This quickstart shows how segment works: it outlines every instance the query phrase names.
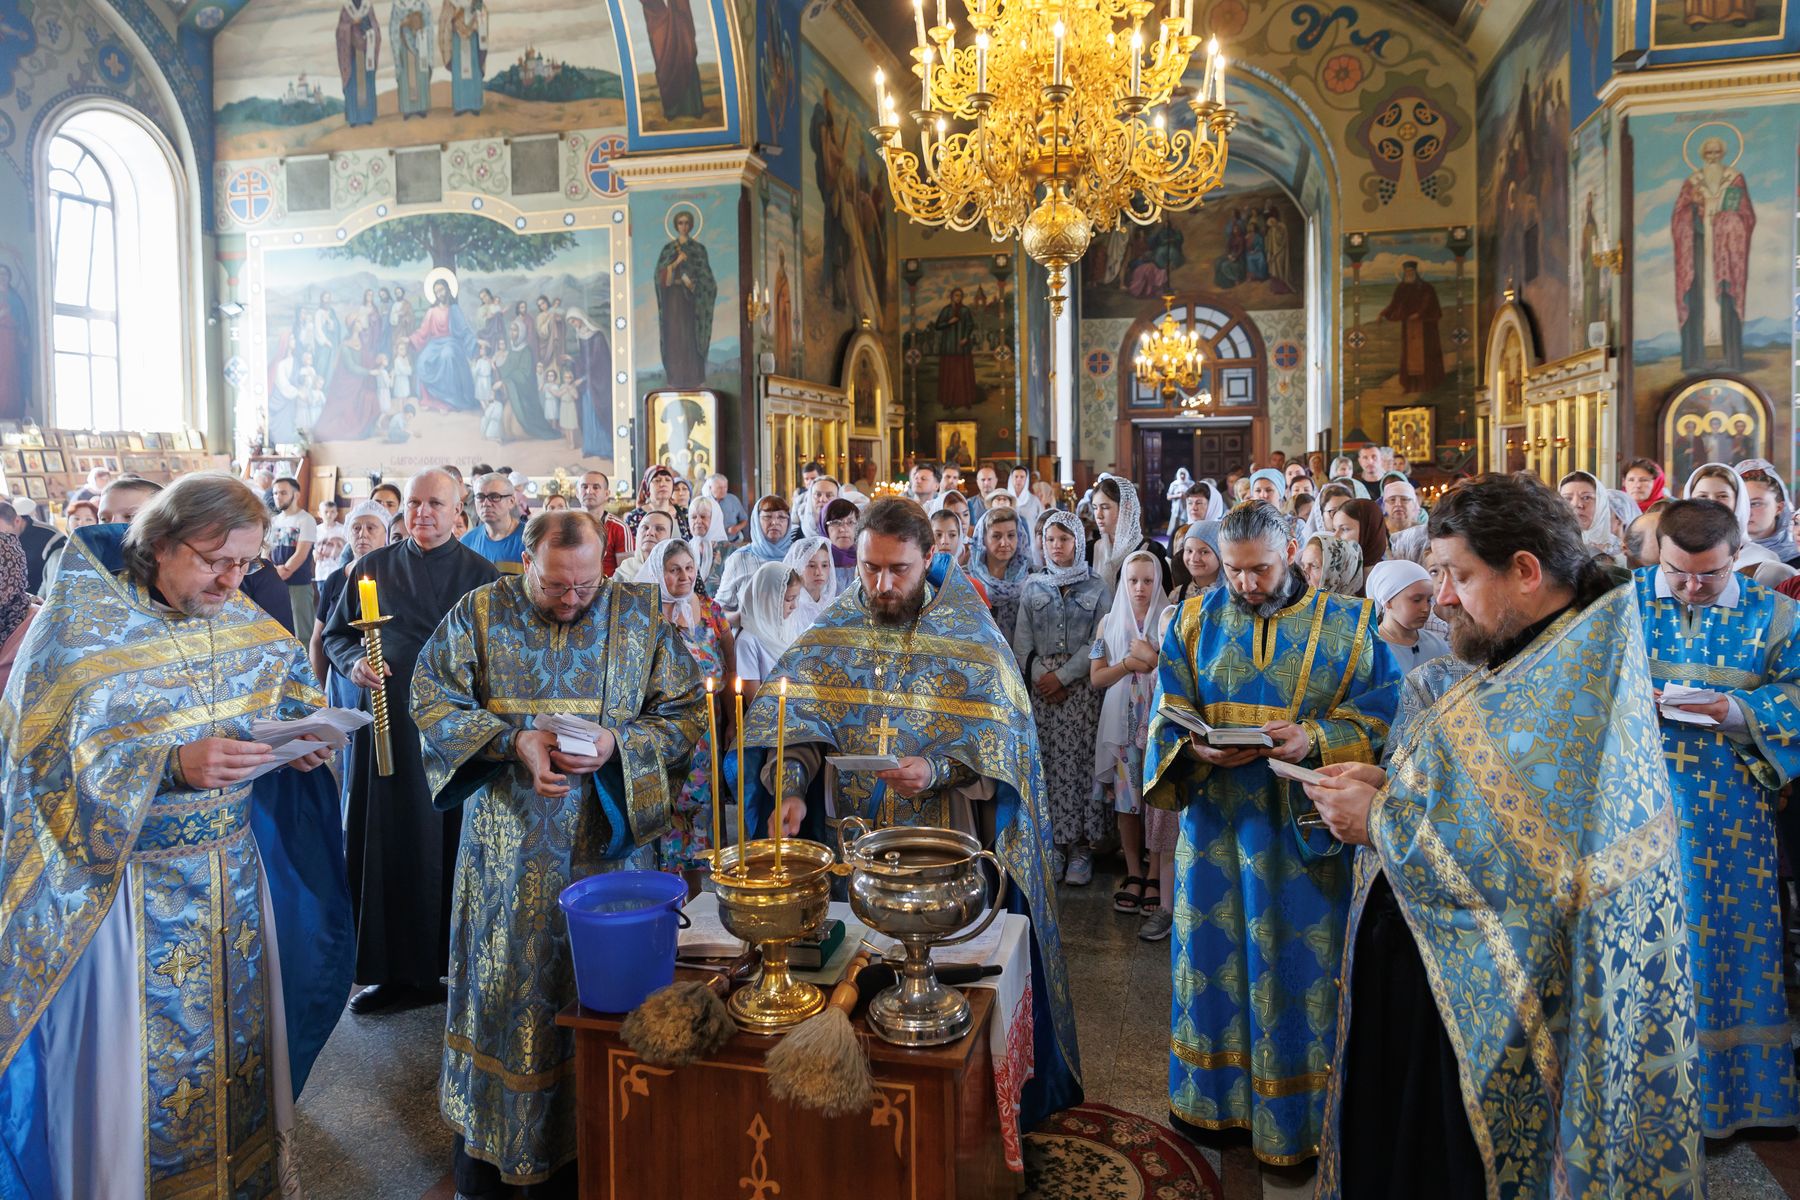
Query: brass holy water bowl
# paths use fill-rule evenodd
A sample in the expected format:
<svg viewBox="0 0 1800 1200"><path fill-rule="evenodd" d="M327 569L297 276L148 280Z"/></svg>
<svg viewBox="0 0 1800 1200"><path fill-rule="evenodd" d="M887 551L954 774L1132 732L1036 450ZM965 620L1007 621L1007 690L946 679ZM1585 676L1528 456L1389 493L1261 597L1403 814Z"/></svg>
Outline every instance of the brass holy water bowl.
<svg viewBox="0 0 1800 1200"><path fill-rule="evenodd" d="M967 1033L972 1022L970 1004L961 992L938 981L931 965L930 948L965 943L980 935L1002 911L1008 880L1002 863L974 837L951 829L898 826L875 830L858 818L846 818L839 827L847 843L843 854L850 869L850 902L857 917L870 928L900 941L906 949L898 983L875 996L868 1011L868 1022L883 1039L903 1046L932 1046L955 1041ZM984 859L992 864L999 879L992 908L986 905L986 889L979 863ZM988 913L972 928L957 934L986 909Z"/></svg>
<svg viewBox="0 0 1800 1200"><path fill-rule="evenodd" d="M826 997L816 985L793 978L788 964L792 941L819 936L828 918L831 875L843 871L830 848L817 842L784 838L781 842L781 869L775 870L775 840L763 839L719 849L713 857L713 879L722 924L732 935L761 947L761 968L755 984L735 991L727 1002L728 1011L740 1027L751 1033L778 1033L823 1010Z"/></svg>

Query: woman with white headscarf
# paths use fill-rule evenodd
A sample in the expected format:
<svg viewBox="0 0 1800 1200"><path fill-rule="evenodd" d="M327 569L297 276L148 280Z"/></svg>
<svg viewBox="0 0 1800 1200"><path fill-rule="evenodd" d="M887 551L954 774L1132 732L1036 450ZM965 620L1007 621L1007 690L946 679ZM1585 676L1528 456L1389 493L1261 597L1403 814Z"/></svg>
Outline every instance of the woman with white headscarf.
<svg viewBox="0 0 1800 1200"><path fill-rule="evenodd" d="M795 635L807 629L830 604L836 595L836 579L830 552L830 543L823 537L807 537L796 543L783 559L783 563L800 578L801 588L790 622L790 630Z"/></svg>
<svg viewBox="0 0 1800 1200"><path fill-rule="evenodd" d="M1791 510L1787 487L1774 465L1763 459L1746 459L1736 464L1734 469L1742 481L1748 499L1750 540L1771 554L1780 562L1790 566L1800 565L1800 544L1796 544L1792 531Z"/></svg>
<svg viewBox="0 0 1800 1200"><path fill-rule="evenodd" d="M1433 659L1450 653L1448 642L1425 627L1431 617L1434 586L1429 571L1408 559L1379 562L1368 573L1365 590L1368 599L1375 601L1382 613L1377 635L1387 645L1404 673Z"/></svg>
<svg viewBox="0 0 1800 1200"><path fill-rule="evenodd" d="M1733 511L1744 537L1743 545L1734 563L1736 570L1766 562L1778 561L1774 555L1750 539L1750 498L1741 478L1731 467L1719 462L1709 462L1698 467L1690 474L1682 493L1684 499L1710 500Z"/></svg>
<svg viewBox="0 0 1800 1200"><path fill-rule="evenodd" d="M1090 651L1090 684L1103 694L1094 752L1095 784L1112 799L1125 866L1125 877L1113 899L1116 912L1161 914L1164 899L1160 856L1173 854L1179 826L1174 820L1159 823L1160 844L1146 845L1148 818L1142 803L1143 764L1159 657L1155 622L1168 601L1160 581L1160 565L1153 556L1139 549L1127 557L1113 601ZM1168 923L1159 916L1142 931L1157 940L1168 933Z"/></svg>
<svg viewBox="0 0 1800 1200"><path fill-rule="evenodd" d="M704 677L711 677L722 690L734 673L734 644L720 605L696 592L697 559L689 542L676 536L654 546L636 580L659 588L663 617L676 628L683 644ZM709 776L714 748L703 730L695 743L682 786L672 805L670 828L656 842L659 869L690 875L690 886L698 886L697 872L711 847L712 805Z"/></svg>
<svg viewBox="0 0 1800 1200"><path fill-rule="evenodd" d="M1169 483L1165 494L1170 510L1169 524L1166 532L1171 536L1185 519L1184 511L1181 502L1195 484L1187 467L1177 468L1175 478Z"/></svg>
<svg viewBox="0 0 1800 1200"><path fill-rule="evenodd" d="M1014 498L1014 506L1026 528L1035 530L1038 519L1045 510L1045 506L1033 491L1030 471L1025 466L1018 466L1011 471L1008 478L1007 489Z"/></svg>
<svg viewBox="0 0 1800 1200"><path fill-rule="evenodd" d="M696 557L700 590L707 595L716 595L726 559L723 547L727 539L717 503L710 496L702 494L692 502L688 509L690 525L692 531L691 548Z"/></svg>
<svg viewBox="0 0 1800 1200"><path fill-rule="evenodd" d="M1051 858L1053 880L1065 880L1079 886L1092 881L1092 846L1107 838L1110 822L1093 783L1093 758L1101 699L1089 684L1089 655L1099 621L1106 613L1111 592L1088 568L1084 528L1075 515L1057 510L1045 516L1042 532L1046 564L1042 572L1030 576L1021 595L1012 646L1031 689L1054 846Z"/></svg>
<svg viewBox="0 0 1800 1200"><path fill-rule="evenodd" d="M753 698L761 681L769 676L776 663L792 642L789 620L801 591L799 579L784 563L764 563L756 571L742 591L741 626L735 641L737 676L742 681L746 702Z"/></svg>
<svg viewBox="0 0 1800 1200"><path fill-rule="evenodd" d="M1091 513L1101 536L1094 547L1094 569L1109 594L1117 583L1120 569L1125 559L1137 549L1147 550L1159 560L1164 590L1170 585L1167 551L1144 534L1141 523L1141 509L1136 486L1129 481L1111 474L1102 474L1091 491Z"/></svg>
<svg viewBox="0 0 1800 1200"><path fill-rule="evenodd" d="M1574 513L1584 544L1592 555L1603 555L1623 563L1623 529L1611 503L1606 497L1606 491L1592 473L1578 470L1563 476L1558 485L1558 493Z"/></svg>

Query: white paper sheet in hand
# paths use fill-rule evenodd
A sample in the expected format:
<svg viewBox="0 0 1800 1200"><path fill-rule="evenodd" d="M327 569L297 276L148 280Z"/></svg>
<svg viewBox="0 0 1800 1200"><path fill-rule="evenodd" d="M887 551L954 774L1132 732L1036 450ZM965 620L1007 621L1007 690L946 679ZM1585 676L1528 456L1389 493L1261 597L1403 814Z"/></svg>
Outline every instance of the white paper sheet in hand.
<svg viewBox="0 0 1800 1200"><path fill-rule="evenodd" d="M1710 715L1673 708L1665 705L1658 710L1664 718L1679 723L1683 723L1701 727L1714 727L1720 723Z"/></svg>
<svg viewBox="0 0 1800 1200"><path fill-rule="evenodd" d="M1696 706L1710 704L1726 698L1723 693L1682 684L1670 683L1663 686L1659 703L1663 705Z"/></svg>
<svg viewBox="0 0 1800 1200"><path fill-rule="evenodd" d="M363 711L338 707L327 707L300 718L288 720L258 720L252 722L250 731L252 739L272 747L280 747L299 738L337 747L342 745L348 736L373 721L372 715Z"/></svg>
<svg viewBox="0 0 1800 1200"><path fill-rule="evenodd" d="M901 760L894 756L868 755L828 755L825 760L840 771L875 772L899 768Z"/></svg>
<svg viewBox="0 0 1800 1200"><path fill-rule="evenodd" d="M534 722L536 728L553 733L557 740L557 749L567 754L591 757L598 757L598 739L603 727L593 722L570 714L555 713L538 716Z"/></svg>
<svg viewBox="0 0 1800 1200"><path fill-rule="evenodd" d="M246 779L254 780L282 767L296 759L321 749L333 748L322 742L305 739L294 739L272 748L274 760L254 769Z"/></svg>

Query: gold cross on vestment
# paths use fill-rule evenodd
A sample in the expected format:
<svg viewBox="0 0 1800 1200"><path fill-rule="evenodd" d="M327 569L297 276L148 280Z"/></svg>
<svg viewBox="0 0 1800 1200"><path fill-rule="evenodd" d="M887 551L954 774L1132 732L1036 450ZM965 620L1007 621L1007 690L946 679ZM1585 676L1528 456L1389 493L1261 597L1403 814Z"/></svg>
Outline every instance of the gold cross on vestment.
<svg viewBox="0 0 1800 1200"><path fill-rule="evenodd" d="M185 942L169 948L168 952L160 965L155 968L155 973L165 976L179 989L183 987L188 976L205 964L204 957L190 948Z"/></svg>
<svg viewBox="0 0 1800 1200"><path fill-rule="evenodd" d="M247 922L241 922L239 931L232 943L241 957L248 957L250 949L254 946L257 936L257 932L249 926Z"/></svg>
<svg viewBox="0 0 1800 1200"><path fill-rule="evenodd" d="M879 724L870 728L870 732L876 736L878 745L876 755L886 757L889 753L889 743L895 738L901 730L893 726L889 720L888 716L884 714Z"/></svg>
<svg viewBox="0 0 1800 1200"><path fill-rule="evenodd" d="M204 1097L207 1090L203 1087L197 1087L184 1075L175 1091L161 1101L159 1106L171 1111L178 1120L185 1120L192 1107Z"/></svg>
<svg viewBox="0 0 1800 1200"><path fill-rule="evenodd" d="M205 823L215 840L222 838L235 826L236 820L234 813L229 808L216 811Z"/></svg>

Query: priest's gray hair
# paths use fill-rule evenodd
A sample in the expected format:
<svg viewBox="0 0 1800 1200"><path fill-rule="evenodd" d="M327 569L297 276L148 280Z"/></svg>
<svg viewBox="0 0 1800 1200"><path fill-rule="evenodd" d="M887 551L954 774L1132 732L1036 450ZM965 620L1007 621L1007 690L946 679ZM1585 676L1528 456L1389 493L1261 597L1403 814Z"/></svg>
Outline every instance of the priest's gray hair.
<svg viewBox="0 0 1800 1200"><path fill-rule="evenodd" d="M1293 538L1292 524L1275 504L1265 501L1250 501L1233 508L1222 521L1218 535L1221 542L1260 542L1272 548L1284 548Z"/></svg>
<svg viewBox="0 0 1800 1200"><path fill-rule="evenodd" d="M239 529L252 526L266 531L271 514L254 491L238 478L216 472L203 472L186 475L155 494L138 511L122 542L126 573L138 585L148 587L154 584L157 569L156 554L174 541L204 546L221 541Z"/></svg>
<svg viewBox="0 0 1800 1200"><path fill-rule="evenodd" d="M534 514L526 524L523 539L523 551L535 559L543 548L577 548L590 540L604 541L598 521L587 512L578 509L546 510Z"/></svg>
<svg viewBox="0 0 1800 1200"><path fill-rule="evenodd" d="M462 480L456 475L443 467L429 467L421 470L408 478L404 491L409 494L415 485L432 478L441 479L449 485L455 498L460 500L462 493Z"/></svg>

